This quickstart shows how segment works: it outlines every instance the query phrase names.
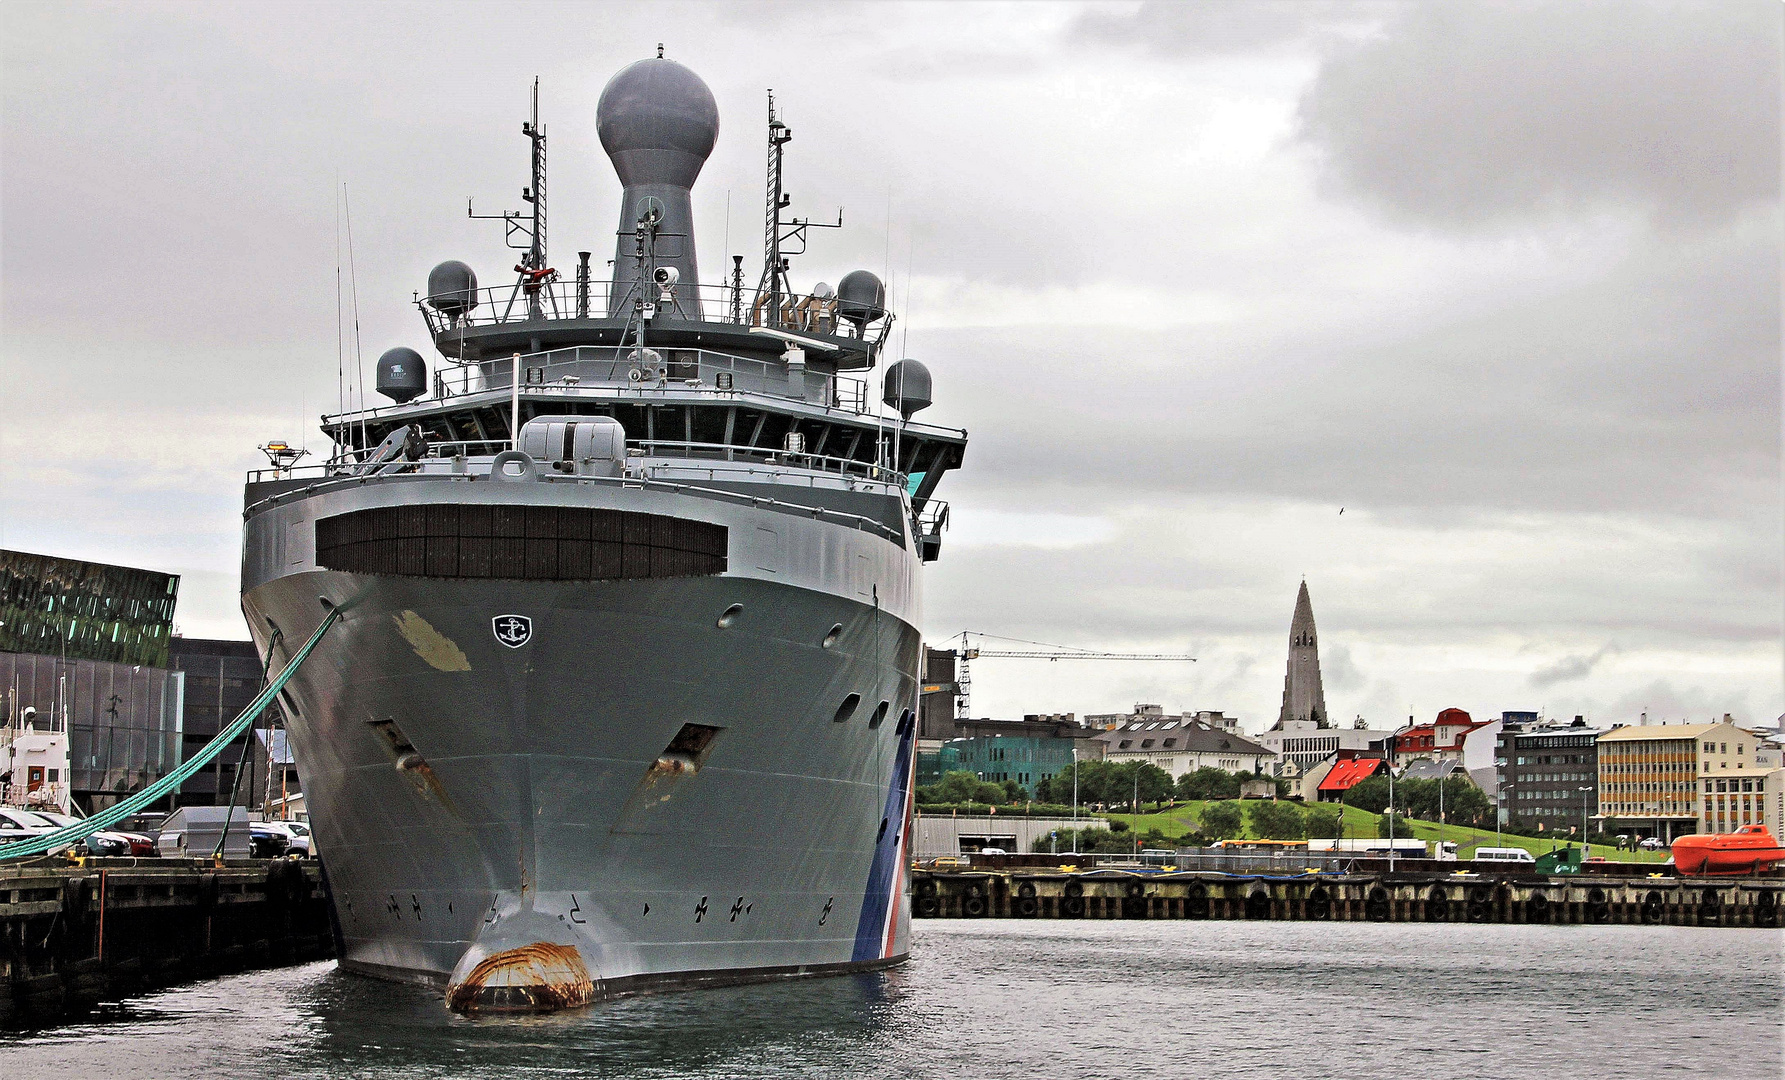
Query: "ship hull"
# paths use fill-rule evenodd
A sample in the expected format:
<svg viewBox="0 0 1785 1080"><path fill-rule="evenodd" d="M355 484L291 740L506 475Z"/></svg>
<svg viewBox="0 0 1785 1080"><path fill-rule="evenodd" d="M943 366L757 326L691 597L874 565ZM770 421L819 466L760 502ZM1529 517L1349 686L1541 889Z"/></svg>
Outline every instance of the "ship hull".
<svg viewBox="0 0 1785 1080"><path fill-rule="evenodd" d="M244 609L273 667L321 621L324 597L343 613L281 698L339 925L344 968L441 987L461 1010L550 1010L637 992L872 969L904 958L909 924L905 870L914 752L918 633L910 621L881 607L878 587L827 589L745 572L626 581L463 580L339 572L294 557L258 558L251 527ZM258 532L284 537L316 516L300 506ZM525 641L498 632L497 619L526 619ZM893 572L904 552L873 552ZM691 730L707 741L677 748Z"/></svg>

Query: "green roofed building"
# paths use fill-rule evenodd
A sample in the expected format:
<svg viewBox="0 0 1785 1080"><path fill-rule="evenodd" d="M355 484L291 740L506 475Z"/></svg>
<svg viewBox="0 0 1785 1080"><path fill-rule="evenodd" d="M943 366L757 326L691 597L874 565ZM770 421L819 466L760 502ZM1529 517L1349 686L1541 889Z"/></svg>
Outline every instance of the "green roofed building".
<svg viewBox="0 0 1785 1080"><path fill-rule="evenodd" d="M179 576L165 573L12 551L0 550L0 651L166 668Z"/></svg>

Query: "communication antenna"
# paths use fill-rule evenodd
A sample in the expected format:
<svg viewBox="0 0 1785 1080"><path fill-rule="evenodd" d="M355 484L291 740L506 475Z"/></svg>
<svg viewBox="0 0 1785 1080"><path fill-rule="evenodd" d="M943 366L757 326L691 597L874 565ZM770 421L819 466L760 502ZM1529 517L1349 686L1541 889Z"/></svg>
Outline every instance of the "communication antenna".
<svg viewBox="0 0 1785 1080"><path fill-rule="evenodd" d="M765 246L763 272L758 290L759 302L766 302L764 326L782 329L782 297L793 294L787 276L790 256L805 253L807 243L806 231L810 228L841 228L843 223L842 209L838 210L836 222L814 222L800 217L782 221L781 212L791 204L791 196L783 192L783 167L784 145L792 139L791 129L777 118L773 93L768 91L768 128L767 193L765 213Z"/></svg>
<svg viewBox="0 0 1785 1080"><path fill-rule="evenodd" d="M552 304L554 317L558 315L556 294L544 288L559 279L557 271L547 265L547 142L545 130L539 119L539 79L537 75L532 86L530 119L522 123L521 131L530 141L530 186L522 189L521 198L532 207L530 211L505 211L492 215L479 215L474 212L471 198L467 198L467 216L474 220L494 220L504 222L506 246L524 253L515 268L518 278L504 314L505 319L520 296L526 295L529 315L539 317L543 314L541 298L542 291Z"/></svg>

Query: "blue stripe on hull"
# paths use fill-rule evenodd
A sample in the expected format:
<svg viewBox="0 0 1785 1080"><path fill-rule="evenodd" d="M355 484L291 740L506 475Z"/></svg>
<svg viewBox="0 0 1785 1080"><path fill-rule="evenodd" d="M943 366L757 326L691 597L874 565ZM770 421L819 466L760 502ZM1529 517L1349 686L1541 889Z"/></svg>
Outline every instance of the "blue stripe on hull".
<svg viewBox="0 0 1785 1080"><path fill-rule="evenodd" d="M887 913L893 900L893 886L900 871L899 856L906 820L913 757L911 750L917 724L913 716L901 731L897 759L883 814L883 821L865 891L852 958L856 962L878 958L884 949Z"/></svg>

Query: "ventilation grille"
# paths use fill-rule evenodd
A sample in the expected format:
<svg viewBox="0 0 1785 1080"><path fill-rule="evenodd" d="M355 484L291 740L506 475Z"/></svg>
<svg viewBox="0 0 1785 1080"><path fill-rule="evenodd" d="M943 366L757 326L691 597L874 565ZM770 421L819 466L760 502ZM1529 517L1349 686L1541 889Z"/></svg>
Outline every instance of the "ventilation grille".
<svg viewBox="0 0 1785 1080"><path fill-rule="evenodd" d="M323 568L357 573L408 576L534 580L610 580L715 575L727 570L727 530L724 526L645 513L567 507L462 505L450 504L366 509L319 520L316 527L317 564Z"/></svg>

